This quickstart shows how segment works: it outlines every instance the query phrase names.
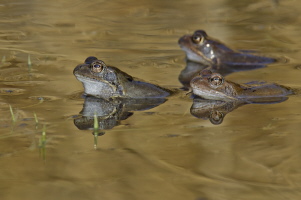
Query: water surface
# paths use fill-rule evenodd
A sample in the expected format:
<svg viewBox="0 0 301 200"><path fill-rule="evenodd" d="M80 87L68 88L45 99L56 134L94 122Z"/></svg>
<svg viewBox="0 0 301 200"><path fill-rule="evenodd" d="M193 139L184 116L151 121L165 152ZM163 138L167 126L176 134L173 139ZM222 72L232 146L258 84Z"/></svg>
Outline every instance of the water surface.
<svg viewBox="0 0 301 200"><path fill-rule="evenodd" d="M92 130L79 130L74 124L74 119L80 118L84 100L77 95L83 91L81 83L76 80L72 73L75 66L81 63L89 56L95 56L133 76L170 88L181 88L178 75L185 66L184 53L177 45L178 38L197 29L204 29L210 35L224 42L233 48L251 50L267 56L286 58L289 62L280 62L258 70L239 72L226 76L230 80L241 83L257 80L277 83L299 89L301 84L300 77L300 3L296 1L227 1L223 0L203 1L125 1L75 1L63 0L52 2L34 0L27 2L17 0L0 2L0 57L4 58L0 67L0 198L8 200L17 199L151 199L184 199L223 200L228 199L255 200L301 199L300 121L301 117L300 94L294 95L282 103L265 105L255 104L242 106L227 115L221 125L212 125L209 120L198 119L190 114L192 99L184 95L171 97L165 103L148 110L135 111L118 125L98 137L98 145L95 151ZM40 154L39 142L44 124L46 128L46 155ZM18 120L12 124L9 103ZM35 112L39 120L37 129L34 117ZM28 55L33 65L28 69Z"/></svg>

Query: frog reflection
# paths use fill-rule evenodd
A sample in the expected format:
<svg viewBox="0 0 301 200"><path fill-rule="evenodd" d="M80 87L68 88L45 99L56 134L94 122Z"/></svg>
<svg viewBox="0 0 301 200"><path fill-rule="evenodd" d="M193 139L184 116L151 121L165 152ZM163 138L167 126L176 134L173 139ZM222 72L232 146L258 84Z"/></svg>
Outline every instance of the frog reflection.
<svg viewBox="0 0 301 200"><path fill-rule="evenodd" d="M191 35L185 35L180 38L178 42L183 51L185 51L187 60L203 64L209 66L224 67L236 65L240 66L242 68L248 65L260 65L264 66L264 65L272 63L276 61L275 59L266 57L258 56L237 51L231 49L219 41L208 36L206 32L202 30L197 30Z"/></svg>
<svg viewBox="0 0 301 200"><path fill-rule="evenodd" d="M103 135L105 131L111 129L120 124L120 120L124 120L133 115L132 111L136 111L147 110L155 107L165 102L166 100L162 98L142 99L132 99L110 100L110 101L100 98L90 96L86 96L82 111L80 113L80 117L75 119L74 118L74 123L77 128L81 130L94 130L94 114L96 114L98 121L99 133L100 131Z"/></svg>
<svg viewBox="0 0 301 200"><path fill-rule="evenodd" d="M83 83L84 89L86 94L89 95L94 96L105 99L116 98L133 98L137 99L148 98L162 98L166 97L171 94L171 91L150 83L147 83L131 76L122 71L115 67L107 66L103 61L99 60L95 57L88 57L83 64L78 65L73 72L77 79Z"/></svg>
<svg viewBox="0 0 301 200"><path fill-rule="evenodd" d="M215 72L219 73L224 76L228 75L235 72L242 71L252 70L256 69L261 68L264 66L262 65L247 65L243 67L235 65L230 66L226 67L219 68L215 66L208 67L208 66L203 64L187 60L186 62L186 66L181 72L178 78L181 83L182 83L183 87L183 88L188 90L190 87L190 81L196 76L203 70L205 69L209 69L213 72Z"/></svg>
<svg viewBox="0 0 301 200"><path fill-rule="evenodd" d="M191 115L192 115L198 118L206 120L209 119L210 122L215 125L218 125L222 123L226 115L236 109L244 105L251 104L269 104L280 103L288 99L288 97L273 97L269 98L260 98L249 100L233 100L229 101L213 100L208 100L199 98L195 98L191 107L190 110Z"/></svg>

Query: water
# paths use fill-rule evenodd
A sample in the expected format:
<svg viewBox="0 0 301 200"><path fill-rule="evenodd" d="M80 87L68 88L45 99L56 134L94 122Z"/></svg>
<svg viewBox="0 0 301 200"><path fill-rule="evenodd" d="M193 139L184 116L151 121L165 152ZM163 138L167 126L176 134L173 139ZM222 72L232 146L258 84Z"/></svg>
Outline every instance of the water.
<svg viewBox="0 0 301 200"><path fill-rule="evenodd" d="M211 36L220 40L235 49L246 49L259 52L267 56L287 58L289 62L281 62L258 70L233 73L226 78L241 83L257 80L275 82L298 89L300 85L300 3L296 1L171 1L73 1L63 0L54 2L36 1L27 2L21 1L1 1L0 6L0 56L5 58L0 70L0 198L5 200L18 199L185 199L219 200L232 199L250 200L301 199L300 121L301 117L300 95L294 95L282 103L265 105L244 105L227 114L222 124L214 125L208 120L198 119L190 114L191 99L177 96L150 110L135 111L116 126L98 137L98 148L94 150L94 137L91 130L79 130L74 124L74 120L80 117L79 113L83 108L84 99L78 97L83 88L73 75L72 70L89 56L96 56L109 64L116 66L134 76L166 87L181 88L178 76L185 66L184 53L177 45L178 38L197 29L204 29ZM46 139L45 154L40 155L39 141L44 123L46 127ZM15 123L11 121L9 103L18 119ZM34 113L38 116L39 124L36 129ZM31 70L27 65L28 54L31 59Z"/></svg>

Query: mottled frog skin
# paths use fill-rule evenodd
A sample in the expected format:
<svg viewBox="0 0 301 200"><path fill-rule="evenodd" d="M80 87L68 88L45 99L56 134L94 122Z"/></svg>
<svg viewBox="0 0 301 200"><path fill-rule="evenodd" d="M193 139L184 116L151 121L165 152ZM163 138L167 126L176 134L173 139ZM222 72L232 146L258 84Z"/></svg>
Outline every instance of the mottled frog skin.
<svg viewBox="0 0 301 200"><path fill-rule="evenodd" d="M190 85L192 89L193 94L194 94L205 99L220 100L226 101L229 100L241 99L264 98L277 97L286 96L293 93L291 89L277 84L271 83L255 82L243 84L240 84L225 80L223 76L218 73L213 73L209 70L205 69L205 70L201 71L199 75L195 77L191 80Z"/></svg>
<svg viewBox="0 0 301 200"><path fill-rule="evenodd" d="M165 98L172 93L168 90L153 84L145 82L131 76L115 67L108 66L101 60L99 60L95 57L88 57L83 64L78 65L73 72L76 78L83 83L84 89L86 94L88 95L106 99L115 98Z"/></svg>
<svg viewBox="0 0 301 200"><path fill-rule="evenodd" d="M233 50L217 40L209 37L205 31L201 30L197 30L191 35L185 35L180 38L178 42L181 48L185 51L187 60L204 64L209 66L230 65L242 65L242 67L245 65L264 65L275 62L276 60L272 58L264 57L248 54L238 51Z"/></svg>

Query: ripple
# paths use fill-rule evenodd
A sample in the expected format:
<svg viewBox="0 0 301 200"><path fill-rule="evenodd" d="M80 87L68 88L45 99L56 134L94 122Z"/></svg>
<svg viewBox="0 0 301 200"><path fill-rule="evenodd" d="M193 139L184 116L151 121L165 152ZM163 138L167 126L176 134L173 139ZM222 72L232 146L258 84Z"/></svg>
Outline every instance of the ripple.
<svg viewBox="0 0 301 200"><path fill-rule="evenodd" d="M68 95L68 98L72 100L81 100L82 102L84 95L84 91L76 91Z"/></svg>
<svg viewBox="0 0 301 200"><path fill-rule="evenodd" d="M294 66L294 69L300 70L301 68L301 64L298 64Z"/></svg>
<svg viewBox="0 0 301 200"><path fill-rule="evenodd" d="M0 95L19 95L24 93L25 91L25 89L15 88L0 88Z"/></svg>
<svg viewBox="0 0 301 200"><path fill-rule="evenodd" d="M28 98L32 100L47 101L52 101L60 99L59 97L53 96L31 96Z"/></svg>
<svg viewBox="0 0 301 200"><path fill-rule="evenodd" d="M7 81L31 81L32 79L37 80L37 79L40 80L46 80L46 75L42 74L34 73L30 73L32 74L22 74L10 76L0 78L2 79L0 80Z"/></svg>
<svg viewBox="0 0 301 200"><path fill-rule="evenodd" d="M44 84L44 81L17 81L15 82L3 82L2 84L9 86L35 86Z"/></svg>

